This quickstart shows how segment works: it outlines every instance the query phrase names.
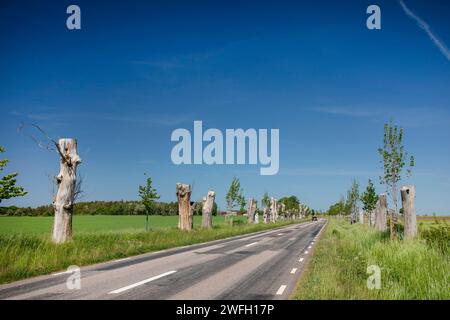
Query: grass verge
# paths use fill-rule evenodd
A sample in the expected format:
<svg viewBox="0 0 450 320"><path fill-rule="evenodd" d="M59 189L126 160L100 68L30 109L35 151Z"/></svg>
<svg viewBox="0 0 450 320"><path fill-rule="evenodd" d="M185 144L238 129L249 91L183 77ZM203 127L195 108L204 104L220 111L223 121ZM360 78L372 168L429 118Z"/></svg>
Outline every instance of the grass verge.
<svg viewBox="0 0 450 320"><path fill-rule="evenodd" d="M290 221L271 224L261 224L253 225L241 224L232 226L223 224L216 226L212 229L208 230L197 228L190 232L181 231L175 228L164 228L146 232L132 230L108 232L83 232L75 234L72 242L56 245L51 242L48 235L6 234L0 234L0 283L5 283L33 276L45 274L64 269L71 265L82 266L149 252L210 241L279 227L294 223Z"/></svg>
<svg viewBox="0 0 450 320"><path fill-rule="evenodd" d="M409 241L390 241L385 233L378 232L368 227L357 224L351 225L344 221L330 218L329 222L301 279L291 298L296 299L450 299L450 258L446 251L429 244L427 240L420 238ZM366 269L371 265L378 265L381 269L381 288L371 290L367 289L367 280L369 276Z"/></svg>

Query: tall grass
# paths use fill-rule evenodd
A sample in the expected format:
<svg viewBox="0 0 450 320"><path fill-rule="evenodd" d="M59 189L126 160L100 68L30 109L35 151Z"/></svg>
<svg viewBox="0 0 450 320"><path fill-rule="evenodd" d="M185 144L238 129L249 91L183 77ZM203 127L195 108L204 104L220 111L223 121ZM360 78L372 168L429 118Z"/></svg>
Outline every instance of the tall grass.
<svg viewBox="0 0 450 320"><path fill-rule="evenodd" d="M0 234L0 284L29 277L48 273L64 269L71 265L86 265L153 251L199 243L278 227L293 223L291 221L272 224L262 224L254 225L240 224L232 226L221 224L209 230L197 229L190 232L182 231L175 228L168 228L158 229L148 232L129 230L105 232L86 232L76 233L72 242L56 245L51 242L48 235L6 234Z"/></svg>
<svg viewBox="0 0 450 320"><path fill-rule="evenodd" d="M292 298L297 299L450 299L450 256L433 245L429 245L426 240L420 238L409 241L390 241L387 234L376 231L366 226L356 224L351 225L342 220L330 219L329 223L301 280ZM378 265L381 269L381 289L368 290L367 285L367 268L371 265Z"/></svg>

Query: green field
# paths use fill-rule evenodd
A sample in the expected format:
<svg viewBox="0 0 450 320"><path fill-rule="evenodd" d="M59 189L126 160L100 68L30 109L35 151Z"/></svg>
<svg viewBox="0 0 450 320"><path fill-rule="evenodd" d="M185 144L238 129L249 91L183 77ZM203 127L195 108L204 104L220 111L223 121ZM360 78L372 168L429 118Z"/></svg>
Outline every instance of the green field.
<svg viewBox="0 0 450 320"><path fill-rule="evenodd" d="M113 231L145 231L145 216L116 216L100 215L96 216L76 215L73 218L73 230L74 234L82 232ZM53 217L14 217L6 216L0 218L0 235L5 234L15 234L20 233L37 235L42 234L50 235L53 221ZM149 216L149 227L152 229L159 229L164 228L177 227L178 221L178 216ZM213 225L224 224L225 220L223 216L213 216ZM201 225L201 216L194 216L194 225ZM244 217L234 217L234 220L244 220Z"/></svg>
<svg viewBox="0 0 450 320"><path fill-rule="evenodd" d="M377 231L365 225L355 224L351 225L346 221L331 218L319 242L296 291L291 298L298 299L450 299L450 255L449 246L450 228L441 226L433 232L427 232L432 226L437 224L432 221L423 222L427 230L420 230L420 235L417 239L406 241L397 240L391 241L388 234ZM381 269L381 288L372 290L367 289L368 265L378 265Z"/></svg>
<svg viewBox="0 0 450 320"><path fill-rule="evenodd" d="M195 217L194 221L196 226L193 231L181 231L177 229L178 216L150 216L150 225L154 228L148 232L144 231L145 225L145 216L75 216L73 241L63 244L56 245L50 241L52 217L0 217L0 284L29 277L63 270L71 265L81 266L149 252L199 243L270 229L293 223L293 221L281 222L269 224L246 224L243 217L233 217L235 224L226 223L223 217L214 217L214 228L209 230L199 228L200 217Z"/></svg>

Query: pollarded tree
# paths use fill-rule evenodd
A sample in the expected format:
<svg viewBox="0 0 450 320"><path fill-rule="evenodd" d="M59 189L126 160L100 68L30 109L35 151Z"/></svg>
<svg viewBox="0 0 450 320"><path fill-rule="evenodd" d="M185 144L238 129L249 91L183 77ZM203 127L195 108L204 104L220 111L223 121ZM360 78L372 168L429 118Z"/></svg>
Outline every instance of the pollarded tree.
<svg viewBox="0 0 450 320"><path fill-rule="evenodd" d="M371 180L369 178L368 184L365 191L361 196L361 201L363 204L363 210L367 212L369 216L369 225L373 219L371 219L371 218L373 214L373 210L375 209L377 201L378 201L378 196L376 192L375 188Z"/></svg>
<svg viewBox="0 0 450 320"><path fill-rule="evenodd" d="M160 198L160 197L157 193L156 189L152 187L152 181L151 177L148 177L146 181L146 185L144 186L139 185L139 195L141 199L141 203L144 205L146 213L146 229L148 232L148 218L149 214L153 213L154 205L154 201Z"/></svg>
<svg viewBox="0 0 450 320"><path fill-rule="evenodd" d="M232 181L229 189L226 195L226 201L228 210L231 211L238 205L241 212L245 207L246 203L245 199L243 195L243 190L240 185L240 181L235 176Z"/></svg>
<svg viewBox="0 0 450 320"><path fill-rule="evenodd" d="M414 157L411 155L408 160L408 153L404 150L403 141L403 129L395 125L391 121L384 125L383 147L378 149L380 155L383 169L383 174L380 178L380 182L386 186L386 192L392 201L394 208L394 214L397 214L398 210L398 184L403 175L403 170L406 165L406 161L409 160L409 165L406 171L406 176L409 177L411 173L411 170L414 165ZM391 217L390 222L391 239L394 239L394 226L393 217Z"/></svg>
<svg viewBox="0 0 450 320"><path fill-rule="evenodd" d="M27 193L22 187L16 186L17 179L18 173L12 173L4 176L0 178L0 204L2 200L9 199L14 197L25 196ZM8 159L0 159L0 171L2 171L7 165L9 161ZM0 153L6 152L4 148L0 146Z"/></svg>

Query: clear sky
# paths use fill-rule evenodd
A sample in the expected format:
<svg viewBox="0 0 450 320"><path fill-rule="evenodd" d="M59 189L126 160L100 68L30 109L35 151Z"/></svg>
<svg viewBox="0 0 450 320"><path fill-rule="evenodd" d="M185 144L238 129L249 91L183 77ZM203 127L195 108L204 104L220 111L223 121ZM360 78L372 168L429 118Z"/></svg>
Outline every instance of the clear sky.
<svg viewBox="0 0 450 320"><path fill-rule="evenodd" d="M193 199L200 199L209 189L216 190L218 204L223 208L225 192L233 176L239 177L246 196L261 197L265 190L277 197L294 194L313 208L324 209L344 195L354 177L365 187L369 178L373 179L379 193L384 191L378 180L381 170L377 148L382 145L383 124L391 118L405 129L404 146L415 156L416 164L412 177L404 182L416 184L418 213L450 214L450 62L444 51L450 43L450 1L404 1L405 5L429 27L421 28L416 20L408 16L398 1L376 1L381 9L382 30L367 30L366 25L368 1L275 1L141 1L17 1L0 3L0 142L8 151L3 155L12 160L6 171L19 171L18 181L29 193L26 197L5 201L1 205L35 206L51 202L52 184L49 178L58 173L58 154L39 148L30 138L16 133L20 122L40 124L52 137L77 137L83 164L79 167L84 179L85 200L137 200L137 186L144 183L144 171L151 175L163 201L175 201L175 183L179 181L194 184ZM280 170L276 176L259 176L259 165L205 166L176 166L171 162L170 153L174 143L170 141L171 132L178 127L192 130L194 120L202 120L205 128L280 128ZM66 27L66 7L77 3L81 9L81 30L70 31Z"/></svg>

